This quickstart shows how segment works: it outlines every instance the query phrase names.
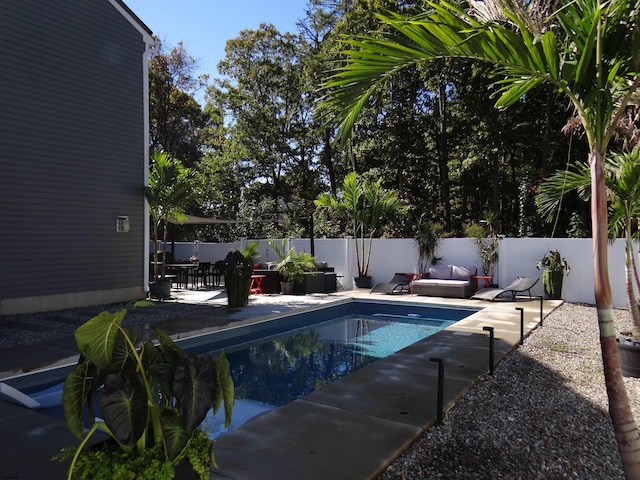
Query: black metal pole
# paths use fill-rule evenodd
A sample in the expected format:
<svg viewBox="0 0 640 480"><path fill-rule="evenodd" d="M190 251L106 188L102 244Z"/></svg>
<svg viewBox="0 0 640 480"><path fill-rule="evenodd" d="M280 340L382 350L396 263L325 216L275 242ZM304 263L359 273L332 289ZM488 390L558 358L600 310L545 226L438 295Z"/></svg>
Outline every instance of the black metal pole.
<svg viewBox="0 0 640 480"><path fill-rule="evenodd" d="M482 329L489 332L489 375L494 375L494 327L486 326Z"/></svg>
<svg viewBox="0 0 640 480"><path fill-rule="evenodd" d="M430 361L438 363L438 380L437 403L437 412L436 425L442 425L443 421L443 408L444 374L444 365L442 359L431 357Z"/></svg>
<svg viewBox="0 0 640 480"><path fill-rule="evenodd" d="M520 311L520 345L524 344L523 343L524 337L524 308L518 307L514 308Z"/></svg>
<svg viewBox="0 0 640 480"><path fill-rule="evenodd" d="M540 304L540 326L543 326L543 296L541 295L539 296Z"/></svg>
<svg viewBox="0 0 640 480"><path fill-rule="evenodd" d="M309 231L310 239L310 255L315 256L314 234L314 221L313 216L312 214L309 218L309 227L310 233Z"/></svg>

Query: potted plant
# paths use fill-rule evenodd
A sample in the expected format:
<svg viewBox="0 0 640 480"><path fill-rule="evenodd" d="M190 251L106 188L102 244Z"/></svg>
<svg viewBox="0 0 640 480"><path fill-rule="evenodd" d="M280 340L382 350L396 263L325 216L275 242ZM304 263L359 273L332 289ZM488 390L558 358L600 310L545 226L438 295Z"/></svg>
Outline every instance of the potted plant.
<svg viewBox="0 0 640 480"><path fill-rule="evenodd" d="M302 281L304 277L304 272L316 271L316 265L314 257L310 254L305 252L297 252L294 247L286 249L286 241L284 238L280 246L272 239L269 239L269 243L278 257L279 261L274 268L282 275L283 279L281 282L281 290L283 294L289 294L293 292L294 283Z"/></svg>
<svg viewBox="0 0 640 480"><path fill-rule="evenodd" d="M561 256L558 250L552 250L539 261L535 264L538 269L543 271L542 276L546 299L561 299L563 277L565 272L569 275L570 269L567 259Z"/></svg>
<svg viewBox="0 0 640 480"><path fill-rule="evenodd" d="M139 478L173 478L175 468L186 458L201 479L209 479L211 460L211 442L198 428L211 408L216 412L223 403L226 426L230 423L233 404L233 386L227 360L222 352L216 361L208 355L185 354L161 329L155 329L157 344L151 341L139 342L139 328L130 330L122 326L127 308L114 313L103 312L87 321L76 330L75 337L81 355L75 370L68 375L64 383L62 400L67 427L82 441L77 448L63 450L60 459L72 457L68 478L135 478L125 475L128 469ZM87 442L99 428L113 439L86 450ZM84 420L91 419L86 434Z"/></svg>
<svg viewBox="0 0 640 480"><path fill-rule="evenodd" d="M347 229L354 237L358 272L358 277L354 277L354 284L359 288L371 288L371 278L368 274L373 239L375 234L393 218L406 213L407 207L401 202L396 191L384 189L381 184L383 179L372 181L363 176L359 176L356 172L351 172L344 178L342 191L335 195L328 193L321 194L315 201L317 207L328 211L336 217L346 223Z"/></svg>
<svg viewBox="0 0 640 480"><path fill-rule="evenodd" d="M495 277L495 269L498 259L498 255L499 241L494 229L495 215L491 212L485 210L484 215L485 219L477 223L472 223L465 227L465 234L469 237L473 238L482 262L484 275L491 278Z"/></svg>
<svg viewBox="0 0 640 480"><path fill-rule="evenodd" d="M229 253L225 260L225 272L224 277L228 303L229 308L237 308L246 306L248 303L251 277L255 261L259 258L258 249L258 242L256 241L248 244L246 248L242 250L235 250Z"/></svg>
<svg viewBox="0 0 640 480"><path fill-rule="evenodd" d="M185 218L184 207L190 199L197 176L196 171L184 167L180 161L161 151L154 150L152 154L152 163L149 174L149 185L145 187L145 195L148 201L152 225L151 232L153 248L154 281L149 285L152 298L166 298L170 297L171 280L166 278L165 271L168 234L168 225L169 221L180 222ZM163 243L162 254L159 255L160 238Z"/></svg>
<svg viewBox="0 0 640 480"><path fill-rule="evenodd" d="M418 267L419 273L423 273L428 272L428 268L429 264L436 265L441 259L435 255L435 253L439 245L442 236L443 228L441 224L433 222L426 222L420 219L416 223L416 241L418 245L418 259L419 263Z"/></svg>

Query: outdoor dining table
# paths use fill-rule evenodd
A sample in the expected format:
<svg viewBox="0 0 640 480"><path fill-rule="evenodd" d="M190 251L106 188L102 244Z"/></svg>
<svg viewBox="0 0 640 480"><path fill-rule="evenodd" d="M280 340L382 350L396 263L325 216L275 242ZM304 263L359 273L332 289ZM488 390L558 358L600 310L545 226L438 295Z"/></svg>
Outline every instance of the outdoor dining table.
<svg viewBox="0 0 640 480"><path fill-rule="evenodd" d="M198 263L188 263L180 263L166 264L167 268L173 269L177 270L177 282L178 286L184 284L184 288L188 288L188 284L189 274L191 270L198 267Z"/></svg>

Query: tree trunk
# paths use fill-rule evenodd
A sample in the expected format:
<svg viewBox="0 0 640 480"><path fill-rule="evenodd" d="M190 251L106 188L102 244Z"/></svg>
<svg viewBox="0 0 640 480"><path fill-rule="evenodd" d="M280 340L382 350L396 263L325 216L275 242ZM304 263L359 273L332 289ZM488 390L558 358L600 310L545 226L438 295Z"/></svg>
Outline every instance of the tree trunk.
<svg viewBox="0 0 640 480"><path fill-rule="evenodd" d="M437 146L438 144L438 153L440 180L441 198L441 203L444 211L442 220L444 231L450 232L451 228L451 208L448 161L449 161L447 138L448 118L447 103L446 84L443 78L439 83L439 91L438 102L440 119Z"/></svg>
<svg viewBox="0 0 640 480"><path fill-rule="evenodd" d="M617 333L613 318L611 291L608 273L607 228L608 220L604 170L604 155L595 148L590 152L591 186L591 211L593 227L593 250L595 297L596 303L605 381L609 402L609 410L626 479L640 479L640 436L630 406L622 374L617 346Z"/></svg>
<svg viewBox="0 0 640 480"><path fill-rule="evenodd" d="M335 171L333 165L333 152L331 142L331 132L329 128L325 128L323 133L324 149L323 155L322 155L324 164L327 169L330 185L330 192L334 195L336 194L337 190Z"/></svg>

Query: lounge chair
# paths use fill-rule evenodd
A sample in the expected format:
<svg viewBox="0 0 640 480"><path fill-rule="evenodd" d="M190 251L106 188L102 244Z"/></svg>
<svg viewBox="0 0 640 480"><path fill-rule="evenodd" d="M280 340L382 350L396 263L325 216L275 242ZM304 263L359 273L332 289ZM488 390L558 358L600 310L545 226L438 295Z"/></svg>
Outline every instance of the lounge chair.
<svg viewBox="0 0 640 480"><path fill-rule="evenodd" d="M512 299L515 299L518 293L528 292L529 298L531 298L531 288L538 282L538 278L522 277L518 277L509 285L503 288L485 288L480 290L473 295L470 299L475 299L493 301L500 297L506 293L510 293Z"/></svg>
<svg viewBox="0 0 640 480"><path fill-rule="evenodd" d="M28 395L13 387L3 382L0 382L0 400L6 400L24 407L32 409L38 409L56 407L62 404L62 385L57 385L33 394Z"/></svg>
<svg viewBox="0 0 640 480"><path fill-rule="evenodd" d="M394 277L390 281L386 283L378 283L371 289L370 293L384 293L388 294L401 293L406 293L409 291L409 287L410 279L406 274L402 273L395 273Z"/></svg>

